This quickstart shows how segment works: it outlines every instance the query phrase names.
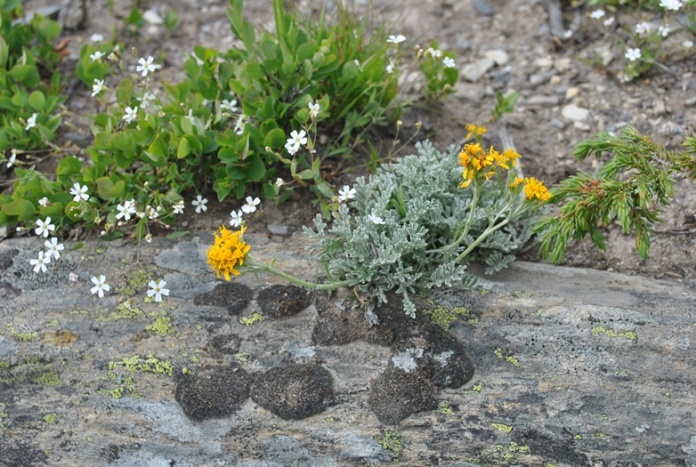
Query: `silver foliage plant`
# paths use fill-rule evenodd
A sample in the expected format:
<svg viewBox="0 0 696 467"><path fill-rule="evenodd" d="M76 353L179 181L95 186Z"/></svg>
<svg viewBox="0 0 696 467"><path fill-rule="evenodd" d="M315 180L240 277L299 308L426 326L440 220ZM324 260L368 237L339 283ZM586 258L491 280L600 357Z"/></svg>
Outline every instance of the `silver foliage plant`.
<svg viewBox="0 0 696 467"><path fill-rule="evenodd" d="M515 259L514 253L529 239L531 233L526 221L535 210L523 210L518 218L490 234L473 250L459 262L454 260L484 232L501 213L515 213L515 205L523 202L522 196L512 200L508 185L514 174L514 169L505 177L496 177L485 183L471 220L469 232L461 244L452 247L453 239L459 236L470 219L470 207L472 203L472 190L459 187L462 177L462 168L458 163L458 148L452 145L445 154L435 149L429 141L416 145L418 154L404 157L392 164L381 168L366 180L363 176L356 181L354 198L338 204L330 228L320 214L314 219L315 229L303 227L309 237L318 241L318 245L308 248L318 251L317 259L323 264L328 281L347 281L359 297L367 297L369 306L388 301L386 293L393 290L403 295L404 311L413 318L416 308L408 295L437 287L472 288L476 283L476 277L466 272L467 266L475 260L487 264L486 273L492 273L504 268Z"/></svg>

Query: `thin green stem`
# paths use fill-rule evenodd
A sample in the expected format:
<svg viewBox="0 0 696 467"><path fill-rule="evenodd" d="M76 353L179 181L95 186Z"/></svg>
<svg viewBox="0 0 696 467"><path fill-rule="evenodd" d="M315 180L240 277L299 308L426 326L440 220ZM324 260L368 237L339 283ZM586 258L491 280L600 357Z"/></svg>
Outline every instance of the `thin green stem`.
<svg viewBox="0 0 696 467"><path fill-rule="evenodd" d="M248 269L255 272L260 271L266 272L277 276L283 278L296 285L315 290L334 290L343 287L351 286L351 281L347 280L335 282L324 283L308 282L275 268L269 264L264 264L259 262L252 258L247 257L247 261L250 259Z"/></svg>

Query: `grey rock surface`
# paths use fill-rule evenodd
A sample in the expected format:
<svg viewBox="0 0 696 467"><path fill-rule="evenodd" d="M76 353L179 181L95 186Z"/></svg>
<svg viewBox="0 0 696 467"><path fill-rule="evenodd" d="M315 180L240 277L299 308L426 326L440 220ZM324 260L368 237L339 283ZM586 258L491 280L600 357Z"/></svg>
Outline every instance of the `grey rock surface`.
<svg viewBox="0 0 696 467"><path fill-rule="evenodd" d="M371 386L393 364L394 350L362 340L341 345L314 344L311 333L320 318L313 304L294 315L244 325L239 320L259 312L258 292L283 281L263 275L246 274L234 280L252 290L252 300L235 316L222 306L194 304L194 297L212 291L219 282L205 265L205 251L213 236L204 233L175 243L161 238L138 247L127 241L86 241L80 250L67 243L62 259L43 274L34 274L28 263L44 245L38 238L9 239L0 244L0 362L0 465L94 466L171 465L194 466L377 465L397 458L407 465L612 465L619 462L647 465L696 465L696 422L694 418L696 371L691 343L696 342L696 291L685 284L600 271L518 262L495 276L481 276L479 291L438 290L429 298L435 308L466 310L449 330L465 350L475 369L474 377L461 388L448 387L434 393L437 408L410 416L397 423L383 424L368 405ZM282 420L247 397L231 416L197 421L188 418L174 399L178 378L218 365L237 365L253 377L280 365L317 364L333 377L334 402L322 412L300 420ZM309 280L318 270L302 235L269 238L264 234L246 234L257 259L277 258L277 266ZM161 302L146 300L147 280L164 278L171 293ZM91 294L90 276L104 274L112 289L102 300Z"/></svg>

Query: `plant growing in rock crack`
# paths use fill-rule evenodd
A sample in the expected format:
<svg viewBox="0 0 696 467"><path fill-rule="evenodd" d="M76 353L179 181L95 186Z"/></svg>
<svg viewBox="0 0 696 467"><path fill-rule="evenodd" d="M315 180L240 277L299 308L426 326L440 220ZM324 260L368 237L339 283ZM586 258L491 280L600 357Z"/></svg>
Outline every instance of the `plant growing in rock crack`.
<svg viewBox="0 0 696 467"><path fill-rule="evenodd" d="M599 133L592 139L581 142L574 150L575 157L581 161L592 155L598 158L608 153L612 157L602 166L596 176L582 172L563 181L552 192L550 203L561 206L558 214L541 219L533 228L542 238L540 251L541 257L549 257L554 263L562 260L569 242L589 236L599 249L605 250L605 237L600 229L602 225L617 223L625 234L632 233L636 235L636 248L641 258L645 259L649 253L651 224L662 221L659 216L660 208L668 205L673 197L673 183L680 177L696 180L696 137L687 138L685 142L686 151L669 151L631 128L626 128L618 135L611 135L605 132Z"/></svg>
<svg viewBox="0 0 696 467"><path fill-rule="evenodd" d="M427 143L417 145L418 155L404 157L392 165L384 167L368 179L359 178L353 188L345 186L338 195L331 227L317 214L314 229L304 228L309 237L317 241L318 259L324 267L325 282L311 282L302 280L255 259L250 253L251 246L243 241L244 227L235 233L221 227L208 253L209 266L220 276L238 275L242 269L272 273L299 285L314 289L330 290L342 287L352 287L358 300L366 306L368 320L374 317L371 311L373 304L387 301L387 292L394 290L403 295L404 310L413 317L415 308L408 295L437 287L471 287L476 279L466 273L466 266L473 261L486 262L489 274L505 267L515 258L513 254L531 236L526 220L537 213L540 207L550 196L543 184L535 178L516 178L515 161L521 156L511 149L500 152L491 147L486 150L480 145L484 128L469 126L476 139L459 151L453 147L443 154Z"/></svg>

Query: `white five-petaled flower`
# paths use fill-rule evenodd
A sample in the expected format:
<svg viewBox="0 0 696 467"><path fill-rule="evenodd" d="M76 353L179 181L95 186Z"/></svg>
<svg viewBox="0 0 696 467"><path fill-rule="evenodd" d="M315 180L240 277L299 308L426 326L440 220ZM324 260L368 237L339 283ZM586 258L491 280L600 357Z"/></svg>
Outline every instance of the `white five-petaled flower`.
<svg viewBox="0 0 696 467"><path fill-rule="evenodd" d="M33 113L31 117L27 120L25 128L26 132L27 131L32 128L36 126L37 113Z"/></svg>
<svg viewBox="0 0 696 467"><path fill-rule="evenodd" d="M236 122L235 126L234 131L237 135L242 135L244 131L246 123L246 119L245 115L240 115Z"/></svg>
<svg viewBox="0 0 696 467"><path fill-rule="evenodd" d="M454 59L450 57L445 57L443 60L443 64L444 64L446 68L454 68L456 67L456 63Z"/></svg>
<svg viewBox="0 0 696 467"><path fill-rule="evenodd" d="M383 224L385 223L383 219L373 213L369 213L371 214L368 214L368 218L372 223L373 224L378 225Z"/></svg>
<svg viewBox="0 0 696 467"><path fill-rule="evenodd" d="M663 37L667 37L671 31L668 26L664 25L660 25L658 29L658 33Z"/></svg>
<svg viewBox="0 0 696 467"><path fill-rule="evenodd" d="M637 34L642 35L647 33L651 31L652 27L652 25L648 22L642 22L637 24L636 23L635 29L634 29Z"/></svg>
<svg viewBox="0 0 696 467"><path fill-rule="evenodd" d="M126 201L122 204L117 205L118 214L116 215L116 219L120 219L123 217L125 221L129 221L131 219L131 215L136 213L135 200L131 198L131 200Z"/></svg>
<svg viewBox="0 0 696 467"><path fill-rule="evenodd" d="M15 163L17 154L15 149L12 149L9 159L7 161L7 168L11 168L14 163Z"/></svg>
<svg viewBox="0 0 696 467"><path fill-rule="evenodd" d="M603 25L607 27L614 23L615 19L613 16L608 18L603 22Z"/></svg>
<svg viewBox="0 0 696 467"><path fill-rule="evenodd" d="M45 255L43 251L38 252L38 259L30 259L30 265L34 266L33 271L36 273L41 272L46 272L47 270L46 265L50 263L50 256Z"/></svg>
<svg viewBox="0 0 696 467"><path fill-rule="evenodd" d="M48 259L53 258L57 261L60 257L60 251L64 251L64 245L59 243L57 237L51 237L50 239L45 241L44 245L47 249L45 255Z"/></svg>
<svg viewBox="0 0 696 467"><path fill-rule="evenodd" d="M355 189L348 186L349 185L344 185L342 189L338 191L338 200L341 202L345 201L349 199L353 199L355 197L356 191Z"/></svg>
<svg viewBox="0 0 696 467"><path fill-rule="evenodd" d="M442 56L442 51L438 49L434 49L433 47L429 47L426 51L426 53L432 57L437 58L443 57Z"/></svg>
<svg viewBox="0 0 696 467"><path fill-rule="evenodd" d="M36 227L35 232L37 236L43 236L48 239L49 233L55 231L55 225L51 224L51 217L49 216L43 221L39 219L36 222Z"/></svg>
<svg viewBox="0 0 696 467"><path fill-rule="evenodd" d="M173 210L174 214L182 214L184 211L184 201L181 201L174 205L173 206Z"/></svg>
<svg viewBox="0 0 696 467"><path fill-rule="evenodd" d="M386 41L386 42L391 43L397 44L402 42L406 40L406 37L400 34L398 35L390 35Z"/></svg>
<svg viewBox="0 0 696 467"><path fill-rule="evenodd" d="M296 153L302 145L307 143L306 131L302 130L298 133L297 131L293 130L285 145L286 150L292 155Z"/></svg>
<svg viewBox="0 0 696 467"><path fill-rule="evenodd" d="M89 195L87 194L88 190L88 186L82 186L76 182L70 190L70 194L74 196L73 199L74 202L80 202L81 199L86 201L89 199Z"/></svg>
<svg viewBox="0 0 696 467"><path fill-rule="evenodd" d="M220 102L220 106L219 106L221 110L229 113L233 113L237 111L237 100L235 99L230 100L224 99Z"/></svg>
<svg viewBox="0 0 696 467"><path fill-rule="evenodd" d="M316 119L320 111L320 104L316 103L309 102L308 106L310 111L309 114L312 119Z"/></svg>
<svg viewBox="0 0 696 467"><path fill-rule="evenodd" d="M99 42L103 41L104 38L103 35L97 33L90 35L90 41L93 42Z"/></svg>
<svg viewBox="0 0 696 467"><path fill-rule="evenodd" d="M147 292L147 296L150 297L154 296L156 302L162 302L162 295L169 295L169 289L164 288L166 285L166 281L162 280L158 282L151 280L148 284L150 288Z"/></svg>
<svg viewBox="0 0 696 467"><path fill-rule="evenodd" d="M143 96L138 98L138 99L141 103L141 108L144 109L148 108L153 103L157 96L153 93L148 91L143 94Z"/></svg>
<svg viewBox="0 0 696 467"><path fill-rule="evenodd" d="M260 199L258 197L254 198L250 197L252 196L247 196L245 200L246 204L241 207L243 208L241 208L243 212L249 214L254 212L257 210L257 206L261 203Z"/></svg>
<svg viewBox="0 0 696 467"><path fill-rule="evenodd" d="M231 211L230 214L230 220L229 222L231 226L236 228L241 226L243 219L242 220L243 214L243 212L239 210L235 211Z"/></svg>
<svg viewBox="0 0 696 467"><path fill-rule="evenodd" d="M204 211L207 211L207 206L208 200L200 195L197 195L197 198L190 203L195 207L195 211L196 213L200 213Z"/></svg>
<svg viewBox="0 0 696 467"><path fill-rule="evenodd" d="M277 178L275 182L275 185L279 188L285 184L285 183L282 178Z"/></svg>
<svg viewBox="0 0 696 467"><path fill-rule="evenodd" d="M90 54L90 59L94 61L98 61L99 60L105 55L105 53L100 51L95 51L94 53Z"/></svg>
<svg viewBox="0 0 696 467"><path fill-rule="evenodd" d="M136 72L141 72L143 77L147 76L148 72L154 72L160 68L161 68L161 65L152 63L154 60L152 56L148 56L147 60L141 57L138 61L139 65L136 68Z"/></svg>
<svg viewBox="0 0 696 467"><path fill-rule="evenodd" d="M99 298L104 298L104 291L110 291L110 286L106 282L106 278L104 275L100 275L97 279L95 276L91 277L91 281L96 285L91 288L91 294L98 294Z"/></svg>
<svg viewBox="0 0 696 467"><path fill-rule="evenodd" d="M127 107L126 106L125 113L122 119L126 121L126 123L130 123L134 120L138 118L137 117L138 106L137 106L133 108L129 107Z"/></svg>
<svg viewBox="0 0 696 467"><path fill-rule="evenodd" d="M635 61L641 58L641 50L638 48L629 48L625 53L625 58L630 61Z"/></svg>
<svg viewBox="0 0 696 467"><path fill-rule="evenodd" d="M93 84L92 87L92 97L94 97L101 93L104 87L104 81L102 80L95 79Z"/></svg>
<svg viewBox="0 0 696 467"><path fill-rule="evenodd" d="M598 10L594 10L590 15L591 18L595 19L599 19L605 16L605 11L601 9L596 9Z"/></svg>
<svg viewBox="0 0 696 467"><path fill-rule="evenodd" d="M665 9L669 10L678 11L683 5L682 1L678 0L660 0L660 6Z"/></svg>
<svg viewBox="0 0 696 467"><path fill-rule="evenodd" d="M48 198L46 197L44 197L40 199L39 198L38 202L40 206L44 207L48 206L49 202Z"/></svg>

